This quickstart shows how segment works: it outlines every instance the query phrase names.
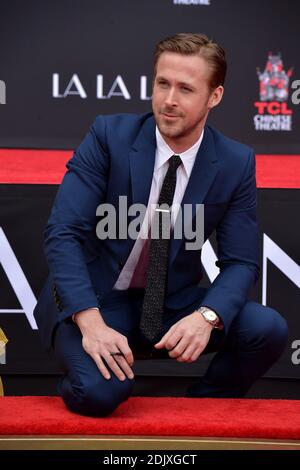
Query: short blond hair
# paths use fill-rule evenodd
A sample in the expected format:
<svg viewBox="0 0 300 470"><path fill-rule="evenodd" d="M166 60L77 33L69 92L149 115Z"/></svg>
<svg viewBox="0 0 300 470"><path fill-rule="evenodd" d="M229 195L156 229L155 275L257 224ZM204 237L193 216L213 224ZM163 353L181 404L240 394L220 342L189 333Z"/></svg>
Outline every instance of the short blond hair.
<svg viewBox="0 0 300 470"><path fill-rule="evenodd" d="M211 74L209 84L210 88L214 89L220 85L224 85L227 67L224 49L215 42L207 37L205 34L187 33L179 33L174 36L163 39L156 45L154 53L154 76L156 75L157 63L160 56L163 52L173 52L185 55L198 55L206 60L211 70Z"/></svg>

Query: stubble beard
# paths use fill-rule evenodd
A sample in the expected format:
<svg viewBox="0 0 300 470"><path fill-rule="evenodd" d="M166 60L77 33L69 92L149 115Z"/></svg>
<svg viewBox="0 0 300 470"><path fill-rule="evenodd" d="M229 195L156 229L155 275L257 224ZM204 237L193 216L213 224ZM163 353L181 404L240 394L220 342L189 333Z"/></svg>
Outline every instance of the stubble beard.
<svg viewBox="0 0 300 470"><path fill-rule="evenodd" d="M173 139L178 139L185 138L192 134L199 125L199 124L202 120L202 119L195 123L194 126L188 127L183 124L183 122L175 123L176 122L172 123L169 124L164 122L164 120L160 118L160 115L157 120L156 120L158 128L162 136L166 138ZM181 119L180 117L179 120Z"/></svg>
<svg viewBox="0 0 300 470"><path fill-rule="evenodd" d="M169 138L178 138L184 135L185 135L185 129L177 125L177 126L170 124L172 125L170 125L163 123L158 122L158 127L162 135L165 136Z"/></svg>
<svg viewBox="0 0 300 470"><path fill-rule="evenodd" d="M165 121L162 115L158 112L158 114L156 118L157 125L161 134L169 138L178 138L185 135L186 130L182 122L180 122L183 116L178 117L178 122L171 122L169 123Z"/></svg>

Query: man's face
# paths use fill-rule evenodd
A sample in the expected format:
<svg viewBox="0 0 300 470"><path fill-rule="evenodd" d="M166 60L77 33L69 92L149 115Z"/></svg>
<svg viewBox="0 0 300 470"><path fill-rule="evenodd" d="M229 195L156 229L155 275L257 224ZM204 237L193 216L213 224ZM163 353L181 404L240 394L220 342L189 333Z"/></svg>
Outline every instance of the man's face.
<svg viewBox="0 0 300 470"><path fill-rule="evenodd" d="M170 146L183 142L187 145L192 145L199 137L206 120L209 110L213 106L211 94L209 87L210 70L206 61L197 55L186 55L170 52L165 52L158 58L156 74L154 81L152 104L153 110L158 127L162 135Z"/></svg>

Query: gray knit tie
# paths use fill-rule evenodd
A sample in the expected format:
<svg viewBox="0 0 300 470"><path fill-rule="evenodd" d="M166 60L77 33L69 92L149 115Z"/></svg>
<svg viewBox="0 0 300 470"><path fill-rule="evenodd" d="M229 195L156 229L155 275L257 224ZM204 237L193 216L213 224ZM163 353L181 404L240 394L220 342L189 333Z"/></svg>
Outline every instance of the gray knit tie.
<svg viewBox="0 0 300 470"><path fill-rule="evenodd" d="M167 282L168 259L170 239L171 214L170 209L172 205L176 186L176 173L177 169L182 162L178 155L173 155L169 160L169 167L163 182L158 202L158 207L155 212L153 219L151 230L152 235L149 252L149 261L147 271L144 300L143 301L140 329L146 339L154 344L157 341L162 330L164 305Z"/></svg>

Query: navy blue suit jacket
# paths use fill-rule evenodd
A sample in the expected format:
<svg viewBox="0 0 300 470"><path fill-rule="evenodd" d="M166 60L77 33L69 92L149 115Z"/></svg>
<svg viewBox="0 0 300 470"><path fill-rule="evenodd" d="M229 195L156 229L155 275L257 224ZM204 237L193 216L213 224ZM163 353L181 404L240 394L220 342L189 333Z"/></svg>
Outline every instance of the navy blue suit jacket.
<svg viewBox="0 0 300 470"><path fill-rule="evenodd" d="M152 112L144 115L120 115L98 116L84 139L67 165L68 170L58 191L45 232L45 252L50 270L50 274L40 295L34 314L45 346L50 348L52 335L56 325L74 313L98 305L101 309L101 299L111 291L131 251L135 240L131 239L99 240L96 234L97 217L96 209L99 204L106 202L114 205L118 214L119 195L127 196L128 204L141 203L147 206L152 180L156 150L155 121ZM211 127L205 125L204 136L181 205L192 203L195 211L195 204L204 204L204 237L205 241L216 228L218 248L216 265L220 268L220 273L207 291L201 303L215 310L222 318L226 331L246 301L249 292L259 275L258 256L258 234L256 216L255 156L252 150L246 146L227 138ZM170 245L169 265L166 304L170 308L182 308L199 299L199 283L202 277L201 250L186 250L185 241L173 238Z"/></svg>

